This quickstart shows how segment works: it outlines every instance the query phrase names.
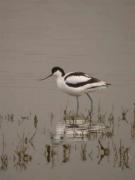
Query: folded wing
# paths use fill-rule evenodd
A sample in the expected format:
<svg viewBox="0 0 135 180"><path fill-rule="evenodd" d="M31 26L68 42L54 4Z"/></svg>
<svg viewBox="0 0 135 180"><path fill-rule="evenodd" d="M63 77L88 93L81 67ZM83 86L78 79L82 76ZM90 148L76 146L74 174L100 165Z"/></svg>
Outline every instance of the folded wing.
<svg viewBox="0 0 135 180"><path fill-rule="evenodd" d="M76 73L71 73L65 77L65 82L68 86L76 88L81 87L87 85L91 85L91 88L94 83L97 87L98 86L98 82L100 85L102 84L100 83L99 82L101 82L101 81L93 77L91 77L84 73L80 72L74 72Z"/></svg>

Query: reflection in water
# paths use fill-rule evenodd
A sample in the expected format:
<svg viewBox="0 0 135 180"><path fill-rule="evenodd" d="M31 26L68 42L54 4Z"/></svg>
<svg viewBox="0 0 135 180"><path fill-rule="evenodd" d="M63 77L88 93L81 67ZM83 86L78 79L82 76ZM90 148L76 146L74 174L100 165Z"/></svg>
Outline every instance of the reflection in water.
<svg viewBox="0 0 135 180"><path fill-rule="evenodd" d="M3 137L2 140L2 151L0 157L1 160L0 169L5 171L6 169L7 171L8 165L8 156L5 151L5 144L4 135L1 137Z"/></svg>
<svg viewBox="0 0 135 180"><path fill-rule="evenodd" d="M126 122L128 123L127 118L128 109L123 109L122 107L122 118L121 119Z"/></svg>
<svg viewBox="0 0 135 180"><path fill-rule="evenodd" d="M20 146L16 148L15 153L13 158L14 164L15 167L20 169L23 170L21 169L26 169L28 165L29 162L31 162L32 158L33 157L29 154L28 149L28 145L27 147L24 143L20 145L18 145Z"/></svg>
<svg viewBox="0 0 135 180"><path fill-rule="evenodd" d="M72 153L77 156L80 155L80 159L83 161L96 161L99 166L103 161L106 157L107 158L107 162L110 163L110 158L113 166L114 167L118 167L122 169L123 170L130 167L129 164L129 156L130 148L125 146L121 144L121 140L117 149L115 144L114 144L110 147L103 147L103 146L99 140L99 144L98 148L94 155L92 150L89 151L90 148L88 143L86 142L81 142L78 147L78 144L75 144L75 146L72 144L55 145L55 147L54 149L54 145L46 145L45 152L45 157L47 162L52 164L52 167L57 166L60 162L67 163L69 162L72 156ZM63 149L63 150L59 158L56 158L61 150L62 147ZM72 152L74 148L74 150L76 151ZM62 159L62 161L58 160L61 159ZM110 157L111 155L112 153L112 157Z"/></svg>
<svg viewBox="0 0 135 180"><path fill-rule="evenodd" d="M100 164L102 160L106 157L109 157L110 153L110 151L109 147L105 147L101 144L100 140L98 140L99 146L98 145L99 149L99 156L98 154L99 158L98 164Z"/></svg>
<svg viewBox="0 0 135 180"><path fill-rule="evenodd" d="M66 109L64 112L64 118L63 116L64 121L58 123L56 127L56 133L53 137L53 141L54 139L55 143L59 143L60 141L64 141L67 139L69 139L74 141L81 140L86 140L90 139L95 136L97 138L102 135L102 136L104 135L109 137L113 136L114 126L114 118L112 112L107 119L107 121L105 115L101 115L103 114L99 111L98 112L98 119L97 121L93 121L93 119L89 118L89 111L87 115L82 114L78 116L74 115L75 114L70 111L68 113Z"/></svg>
<svg viewBox="0 0 135 180"><path fill-rule="evenodd" d="M52 127L54 122L55 117L53 113L51 113L51 116L49 133L43 133L45 126L40 132L39 125L39 120L37 114L31 115L33 114L18 117L14 114L5 114L7 115L0 114L0 125L1 123L0 142L2 147L0 150L0 170L8 170L12 163L16 170L25 170L31 165L35 163L35 154L42 154L44 161L53 168L62 163L70 163L73 158L77 158L78 161L88 162L90 163L94 161L99 165L105 163L111 164L112 167L124 169L131 168L131 161L130 156L134 156L134 146L128 145L119 136L117 132L120 131L120 127L129 125L124 121L129 119L126 117L128 110L122 109L121 115L122 119L120 121L114 117L113 110L108 116L104 113L102 113L100 108L98 108L97 121L92 119L96 119L95 117L89 118L89 114L82 114L75 117L73 112L68 112L65 109L63 113L64 114L63 121L58 122L56 126L55 131ZM6 136L7 128L11 127L12 124L16 129L16 133L13 137L13 143L7 140ZM133 121L129 127L131 134L130 138L131 136L134 140L135 134L135 106L134 109L134 117ZM40 140L41 132L44 137L49 140L45 143L38 144L36 138ZM13 147L8 152L10 146ZM24 129L21 131L18 129ZM25 129L22 128L24 125ZM29 127L27 128L28 123ZM44 151L41 149L44 148Z"/></svg>
<svg viewBox="0 0 135 180"><path fill-rule="evenodd" d="M63 161L61 162L65 163L69 161L70 159L71 145L69 144L63 144Z"/></svg>
<svg viewBox="0 0 135 180"><path fill-rule="evenodd" d="M52 144L52 145L47 144L45 147L45 150L44 155L47 162L47 163L51 163L52 167L56 166L55 165L56 160L57 162L57 158L56 158L58 154L57 149L56 151L56 146Z"/></svg>
<svg viewBox="0 0 135 180"><path fill-rule="evenodd" d="M20 139L20 137L18 134L19 141L15 150L14 153L13 157L14 165L16 168L16 169L18 168L22 170L23 169L27 169L28 164L32 161L32 156L30 151L30 147L34 148L35 149L34 143L33 141L37 131L37 129L35 129L33 133L30 137L26 136L23 132L23 135ZM34 119L35 121L35 116Z"/></svg>
<svg viewBox="0 0 135 180"><path fill-rule="evenodd" d="M113 147L114 159L113 163L114 161L114 167L117 166L121 168L121 169L128 168L129 168L129 153L130 149L129 147L125 147L122 143L120 139L119 147L117 149L115 144L113 144Z"/></svg>
<svg viewBox="0 0 135 180"><path fill-rule="evenodd" d="M81 143L81 153L80 151L82 161L86 161L87 159L87 143Z"/></svg>
<svg viewBox="0 0 135 180"><path fill-rule="evenodd" d="M133 121L131 125L131 134L132 138L135 138L135 104L134 102L134 106L133 117L134 117Z"/></svg>

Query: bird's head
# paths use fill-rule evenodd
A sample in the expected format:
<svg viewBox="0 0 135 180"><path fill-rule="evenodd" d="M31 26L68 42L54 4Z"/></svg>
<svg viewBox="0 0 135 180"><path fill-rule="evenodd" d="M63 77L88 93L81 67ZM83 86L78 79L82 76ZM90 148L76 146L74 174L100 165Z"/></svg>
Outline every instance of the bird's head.
<svg viewBox="0 0 135 180"><path fill-rule="evenodd" d="M51 74L44 78L40 79L41 80L45 80L52 76L61 77L65 75L65 73L63 69L57 66L56 66L52 68L51 73Z"/></svg>
<svg viewBox="0 0 135 180"><path fill-rule="evenodd" d="M59 76L64 76L65 74L64 70L61 68L57 66L56 66L52 68L52 75Z"/></svg>

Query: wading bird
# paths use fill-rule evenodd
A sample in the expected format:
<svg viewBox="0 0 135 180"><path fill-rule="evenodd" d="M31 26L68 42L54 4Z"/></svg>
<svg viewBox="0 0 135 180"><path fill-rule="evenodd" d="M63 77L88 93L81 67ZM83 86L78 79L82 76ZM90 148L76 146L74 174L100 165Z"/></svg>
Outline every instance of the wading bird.
<svg viewBox="0 0 135 180"><path fill-rule="evenodd" d="M93 110L93 101L89 93L89 92L94 91L98 89L105 88L109 86L110 84L104 81L98 79L94 77L90 77L88 74L81 72L70 72L65 74L64 70L62 68L55 66L57 67L53 67L50 75L44 78L43 78L39 80L45 80L54 75L55 77L56 75L56 80L58 88L64 92L72 96L75 96L77 101L77 114L78 116L79 106L79 96L86 94L88 97L90 101L91 105L91 114Z"/></svg>

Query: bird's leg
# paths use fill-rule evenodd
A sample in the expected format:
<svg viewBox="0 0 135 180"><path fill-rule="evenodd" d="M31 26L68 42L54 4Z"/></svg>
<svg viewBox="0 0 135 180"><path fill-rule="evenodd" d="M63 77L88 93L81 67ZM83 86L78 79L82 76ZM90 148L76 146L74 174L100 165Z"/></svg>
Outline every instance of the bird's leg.
<svg viewBox="0 0 135 180"><path fill-rule="evenodd" d="M93 110L93 101L90 95L88 94L90 93L86 93L86 94L88 97L90 101L91 105L90 115L90 119L91 121Z"/></svg>
<svg viewBox="0 0 135 180"><path fill-rule="evenodd" d="M76 96L77 106L76 116L78 116L79 108L79 98L80 97Z"/></svg>

